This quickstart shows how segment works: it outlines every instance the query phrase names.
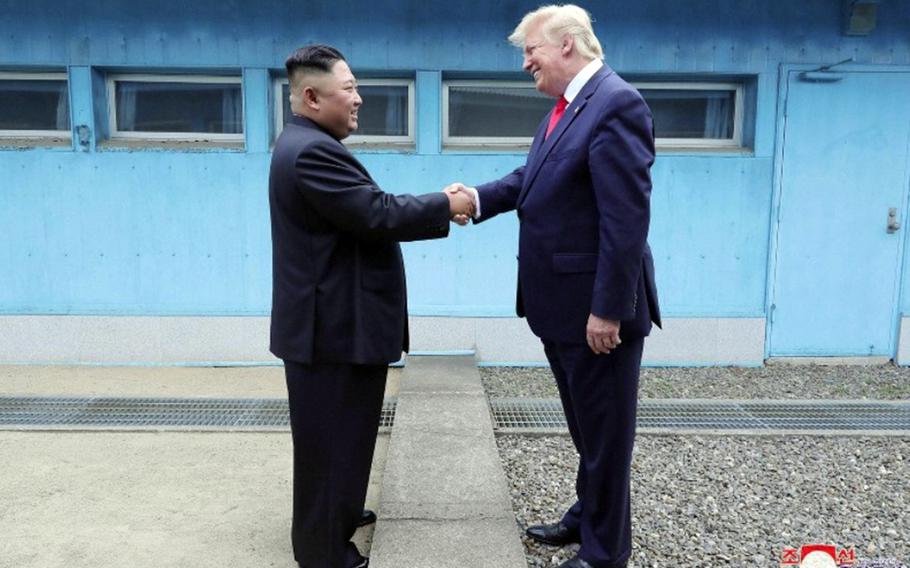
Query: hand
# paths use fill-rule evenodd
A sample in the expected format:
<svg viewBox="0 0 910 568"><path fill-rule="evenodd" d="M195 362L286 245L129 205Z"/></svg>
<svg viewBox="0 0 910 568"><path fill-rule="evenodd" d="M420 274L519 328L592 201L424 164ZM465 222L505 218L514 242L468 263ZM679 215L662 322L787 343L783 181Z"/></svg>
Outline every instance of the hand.
<svg viewBox="0 0 910 568"><path fill-rule="evenodd" d="M463 183L459 182L455 182L445 187L442 191L444 192L452 194L464 191L466 187Z"/></svg>
<svg viewBox="0 0 910 568"><path fill-rule="evenodd" d="M468 191L464 185L460 183L454 183L444 188L443 192L448 196L450 207L450 219L454 222L460 225L465 225L474 214L476 205L474 202L474 197L472 192Z"/></svg>
<svg viewBox="0 0 910 568"><path fill-rule="evenodd" d="M454 215L451 219L451 221L461 226L467 225L471 217L467 215Z"/></svg>
<svg viewBox="0 0 910 568"><path fill-rule="evenodd" d="M590 314L588 320L586 328L586 336L588 345L595 354L609 354L612 350L617 348L621 342L619 335L620 329L620 321L606 319Z"/></svg>
<svg viewBox="0 0 910 568"><path fill-rule="evenodd" d="M474 208L470 214L456 214L451 217L451 221L461 226L465 226L471 218L477 215L477 194L476 189L470 188L459 182L454 182L442 190L448 194L460 193L459 192L467 194L471 197Z"/></svg>

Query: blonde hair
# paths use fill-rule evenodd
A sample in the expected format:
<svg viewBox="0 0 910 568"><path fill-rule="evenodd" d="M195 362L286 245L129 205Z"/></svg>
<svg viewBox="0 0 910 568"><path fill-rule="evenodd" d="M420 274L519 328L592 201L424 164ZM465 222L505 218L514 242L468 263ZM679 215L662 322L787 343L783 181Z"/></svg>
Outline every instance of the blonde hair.
<svg viewBox="0 0 910 568"><path fill-rule="evenodd" d="M593 31L590 14L584 9L571 3L563 5L551 5L543 6L525 15L508 38L511 43L517 47L524 47L528 28L538 22L542 22L541 31L547 41L555 44L560 42L565 35L573 36L578 53L582 56L589 59L603 59L603 51L600 43Z"/></svg>

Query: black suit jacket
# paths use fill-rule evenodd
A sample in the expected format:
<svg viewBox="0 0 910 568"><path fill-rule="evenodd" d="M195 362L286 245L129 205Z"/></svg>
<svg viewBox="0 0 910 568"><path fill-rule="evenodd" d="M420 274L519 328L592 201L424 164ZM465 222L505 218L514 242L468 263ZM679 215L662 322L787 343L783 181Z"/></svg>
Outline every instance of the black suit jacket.
<svg viewBox="0 0 910 568"><path fill-rule="evenodd" d="M444 237L449 231L449 199L441 192L418 196L383 193L364 168L342 144L309 119L295 116L285 127L274 148L271 165L269 191L273 253L273 295L270 350L279 358L306 363L386 364L398 360L408 347L406 292L403 262L398 242Z"/></svg>

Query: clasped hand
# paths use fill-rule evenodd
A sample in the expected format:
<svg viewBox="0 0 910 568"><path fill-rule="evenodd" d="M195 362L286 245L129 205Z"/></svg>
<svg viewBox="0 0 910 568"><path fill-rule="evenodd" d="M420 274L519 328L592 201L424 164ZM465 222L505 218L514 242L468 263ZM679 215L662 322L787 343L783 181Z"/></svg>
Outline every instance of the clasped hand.
<svg viewBox="0 0 910 568"><path fill-rule="evenodd" d="M457 182L451 184L443 189L449 200L450 212L450 219L455 223L462 226L466 225L470 219L476 212L476 204L474 200L474 193L467 188L464 184Z"/></svg>

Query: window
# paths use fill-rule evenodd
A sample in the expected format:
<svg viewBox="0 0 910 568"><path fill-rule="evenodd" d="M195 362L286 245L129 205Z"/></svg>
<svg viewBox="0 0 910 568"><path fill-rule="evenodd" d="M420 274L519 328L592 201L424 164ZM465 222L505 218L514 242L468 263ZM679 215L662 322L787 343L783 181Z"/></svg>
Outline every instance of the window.
<svg viewBox="0 0 910 568"><path fill-rule="evenodd" d="M243 103L241 79L236 77L167 75L115 75L108 78L108 95L110 107L111 138L130 139L217 142L231 143L243 141Z"/></svg>
<svg viewBox="0 0 910 568"><path fill-rule="evenodd" d="M407 79L360 79L358 83L358 91L363 101L358 113L358 130L344 141L348 145L382 145L414 145L414 81ZM287 78L276 79L276 132L280 132L291 117L288 82Z"/></svg>
<svg viewBox="0 0 910 568"><path fill-rule="evenodd" d="M528 147L541 122L554 104L553 99L538 92L532 84L522 82L454 80L445 82L443 88L443 144L448 147L522 149ZM715 149L724 148L740 148L743 144L743 84L722 82L633 82L653 112L658 147Z"/></svg>
<svg viewBox="0 0 910 568"><path fill-rule="evenodd" d="M71 135L68 90L66 75L62 73L0 73L0 137L9 138L62 138L69 139Z"/></svg>
<svg viewBox="0 0 910 568"><path fill-rule="evenodd" d="M543 117L550 111L554 103L552 99L537 91L533 84L524 82L484 81L465 81L446 81L443 86L443 145L451 147L528 147Z"/></svg>
<svg viewBox="0 0 910 568"><path fill-rule="evenodd" d="M648 104L652 111L658 146L664 147L717 148L742 146L743 100L743 86L735 83L670 83L642 82L634 84Z"/></svg>

